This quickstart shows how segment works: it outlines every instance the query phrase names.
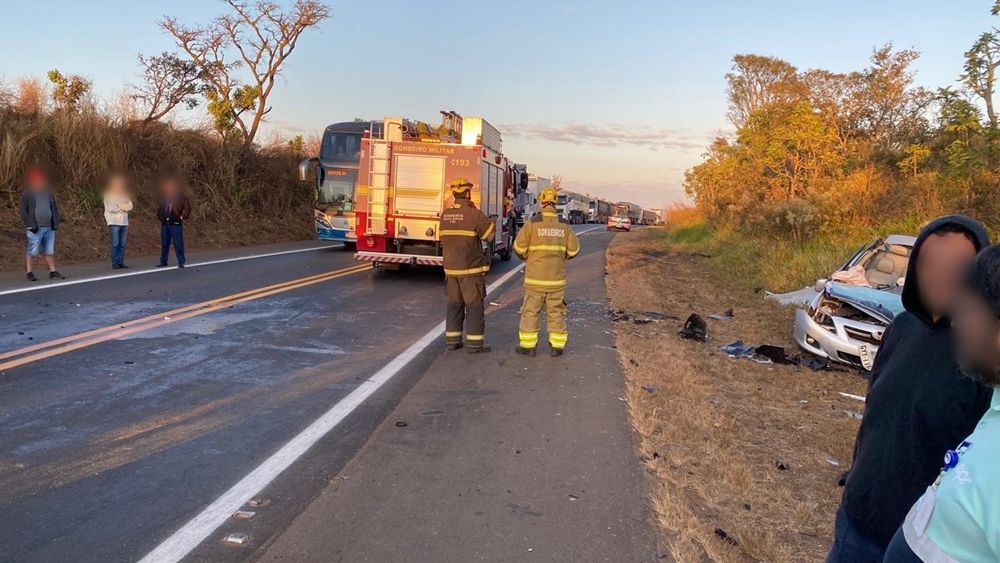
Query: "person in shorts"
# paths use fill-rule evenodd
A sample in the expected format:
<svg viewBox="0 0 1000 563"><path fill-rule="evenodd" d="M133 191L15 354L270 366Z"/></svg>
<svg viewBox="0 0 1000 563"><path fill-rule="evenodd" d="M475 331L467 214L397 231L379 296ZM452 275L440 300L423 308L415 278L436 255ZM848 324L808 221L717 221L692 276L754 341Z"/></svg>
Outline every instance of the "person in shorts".
<svg viewBox="0 0 1000 563"><path fill-rule="evenodd" d="M30 168L25 175L25 185L20 197L20 215L26 231L27 243L26 268L26 278L33 283L38 279L33 272L34 259L42 254L49 270L49 278L53 280L65 279L56 269L54 256L55 252L55 234L59 224L59 216L58 207L46 175L40 168Z"/></svg>

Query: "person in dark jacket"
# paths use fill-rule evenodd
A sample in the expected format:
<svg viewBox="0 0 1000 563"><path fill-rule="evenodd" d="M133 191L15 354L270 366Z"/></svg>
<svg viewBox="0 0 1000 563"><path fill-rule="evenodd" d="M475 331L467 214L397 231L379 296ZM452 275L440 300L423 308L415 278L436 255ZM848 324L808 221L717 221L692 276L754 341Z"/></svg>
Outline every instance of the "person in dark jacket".
<svg viewBox="0 0 1000 563"><path fill-rule="evenodd" d="M991 406L970 435L952 447L942 459L940 473L914 505L890 543L883 563L951 562L974 563L994 563L1000 560L1000 482L997 478L1000 465L1000 395L995 391L1000 384L1000 245L994 245L980 252L969 274L963 291L953 310L952 329L958 361L967 376L995 389Z"/></svg>
<svg viewBox="0 0 1000 563"><path fill-rule="evenodd" d="M33 268L34 258L41 253L50 271L49 279L60 280L65 278L56 270L54 257L55 247L55 233L59 225L59 211L45 174L40 168L31 168L25 174L25 187L21 192L19 207L21 219L26 230L27 243L26 266L26 278L32 282L37 281Z"/></svg>
<svg viewBox="0 0 1000 563"><path fill-rule="evenodd" d="M879 563L888 545L912 505L938 473L943 455L971 432L990 404L992 390L962 375L952 347L949 313L958 294L965 274L979 251L990 244L983 225L965 216L948 216L937 219L922 230L911 253L902 296L905 311L897 316L885 332L872 371L864 416L855 444L854 459L836 517L834 542L827 558L828 563Z"/></svg>
<svg viewBox="0 0 1000 563"><path fill-rule="evenodd" d="M173 244L174 250L179 268L184 268L186 261L184 251L183 226L190 214L190 204L179 184L175 179L167 178L160 181L160 204L157 211L157 216L161 223L161 252L158 267L166 267L168 263L168 257L171 244Z"/></svg>

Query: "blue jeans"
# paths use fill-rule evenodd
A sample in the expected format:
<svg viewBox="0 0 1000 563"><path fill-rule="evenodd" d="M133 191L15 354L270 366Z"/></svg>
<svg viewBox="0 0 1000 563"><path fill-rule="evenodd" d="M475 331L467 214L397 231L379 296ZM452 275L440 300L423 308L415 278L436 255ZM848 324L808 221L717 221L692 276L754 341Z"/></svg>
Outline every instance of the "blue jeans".
<svg viewBox="0 0 1000 563"><path fill-rule="evenodd" d="M122 265L124 261L128 227L121 225L109 225L110 245L110 254L112 265Z"/></svg>
<svg viewBox="0 0 1000 563"><path fill-rule="evenodd" d="M34 233L29 230L26 231L27 237L27 255L31 257L37 257L40 252L46 256L50 256L54 255L55 241L55 231L49 227L38 227L36 232Z"/></svg>
<svg viewBox="0 0 1000 563"><path fill-rule="evenodd" d="M160 264L165 265L167 264L170 245L173 244L174 249L178 265L183 266L186 261L184 253L183 225L161 225L161 245Z"/></svg>
<svg viewBox="0 0 1000 563"><path fill-rule="evenodd" d="M825 563L881 563L885 554L885 547L869 538L856 528L847 515L841 504L836 512L834 541Z"/></svg>
<svg viewBox="0 0 1000 563"><path fill-rule="evenodd" d="M920 563L921 559L915 555L909 546L904 536L902 528L900 528L895 534L887 549L886 554L884 559L884 563Z"/></svg>

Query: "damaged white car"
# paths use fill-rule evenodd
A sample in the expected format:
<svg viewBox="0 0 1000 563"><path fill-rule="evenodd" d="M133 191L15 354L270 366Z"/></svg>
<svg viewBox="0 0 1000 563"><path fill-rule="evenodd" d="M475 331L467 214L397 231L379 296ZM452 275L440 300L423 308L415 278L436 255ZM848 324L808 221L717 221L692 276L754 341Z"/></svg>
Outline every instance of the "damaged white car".
<svg viewBox="0 0 1000 563"><path fill-rule="evenodd" d="M814 290L816 292L807 309L797 311L795 321L795 341L805 350L818 356L870 370L886 327L903 309L901 294L910 254L916 239L906 235L892 235L863 247L828 280L818 280Z"/></svg>

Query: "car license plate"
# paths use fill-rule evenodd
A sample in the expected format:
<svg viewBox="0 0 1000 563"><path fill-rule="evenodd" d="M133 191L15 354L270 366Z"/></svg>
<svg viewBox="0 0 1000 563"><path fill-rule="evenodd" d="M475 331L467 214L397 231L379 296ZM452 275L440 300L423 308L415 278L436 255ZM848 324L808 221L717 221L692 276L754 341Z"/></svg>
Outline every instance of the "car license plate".
<svg viewBox="0 0 1000 563"><path fill-rule="evenodd" d="M870 345L866 344L859 345L859 355L862 365L866 370L871 371L874 363L875 354Z"/></svg>

